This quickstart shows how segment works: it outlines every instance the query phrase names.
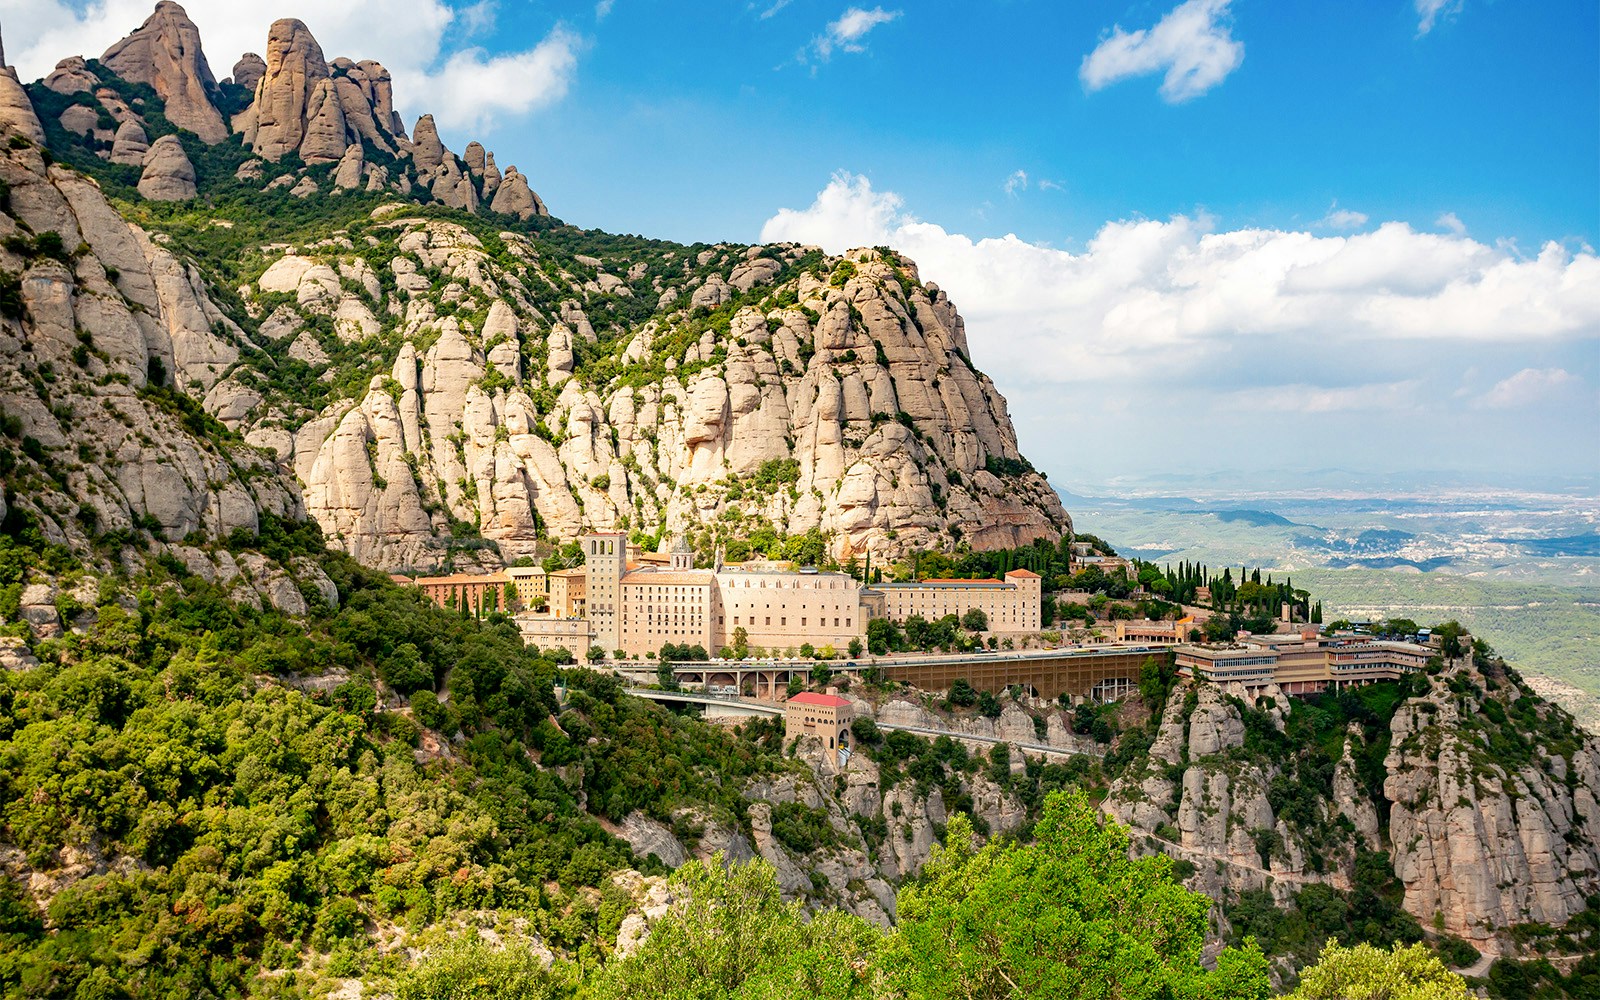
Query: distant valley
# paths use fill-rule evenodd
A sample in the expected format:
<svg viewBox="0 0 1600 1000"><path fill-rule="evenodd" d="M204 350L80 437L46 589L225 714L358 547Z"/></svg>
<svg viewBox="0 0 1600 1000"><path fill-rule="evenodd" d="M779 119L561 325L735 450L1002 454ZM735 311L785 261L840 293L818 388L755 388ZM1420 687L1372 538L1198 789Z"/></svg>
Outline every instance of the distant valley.
<svg viewBox="0 0 1600 1000"><path fill-rule="evenodd" d="M1323 598L1329 616L1358 618L1397 615L1423 620L1455 618L1486 637L1529 677L1530 683L1594 729L1600 719L1600 497L1580 492L1521 493L1457 488L1431 496L1397 490L1394 496L1360 496L1352 491L1317 497L1287 492L1228 496L1196 490L1190 497L1126 492L1115 498L1061 491L1079 529L1107 539L1124 555L1160 562L1188 560L1214 565L1259 565L1281 569Z"/></svg>

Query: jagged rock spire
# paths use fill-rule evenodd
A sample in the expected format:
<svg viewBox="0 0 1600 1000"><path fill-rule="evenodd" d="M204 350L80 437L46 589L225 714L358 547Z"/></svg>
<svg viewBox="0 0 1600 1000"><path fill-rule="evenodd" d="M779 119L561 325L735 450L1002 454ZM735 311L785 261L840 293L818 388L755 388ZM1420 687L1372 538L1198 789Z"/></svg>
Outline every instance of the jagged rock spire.
<svg viewBox="0 0 1600 1000"><path fill-rule="evenodd" d="M229 131L213 101L217 85L202 50L198 29L181 6L171 0L162 0L141 27L105 51L100 61L128 81L149 84L164 101L166 117L174 123L194 133L207 143L217 143L227 138Z"/></svg>

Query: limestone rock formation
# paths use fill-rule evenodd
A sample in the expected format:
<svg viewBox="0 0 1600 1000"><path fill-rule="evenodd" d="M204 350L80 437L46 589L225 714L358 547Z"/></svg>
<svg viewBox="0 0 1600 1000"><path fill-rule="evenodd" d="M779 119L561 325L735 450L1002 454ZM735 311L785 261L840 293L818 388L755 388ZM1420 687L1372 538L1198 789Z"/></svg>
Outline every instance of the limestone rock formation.
<svg viewBox="0 0 1600 1000"><path fill-rule="evenodd" d="M68 265L51 258L25 259L0 248L0 268L21 274L22 317L0 319L0 406L40 443L52 471L30 473L38 485L12 497L51 541L91 554L94 534L156 528L160 539L221 538L237 528L256 529L263 512L288 518L304 517L300 498L264 457L242 446L225 455L218 442L195 437L172 410L139 393L154 374L170 386L211 386L238 357L243 334L210 299L198 272L118 215L94 182L59 165L47 167L39 149L0 147L0 178L12 191L10 214L0 214L0 236L11 236L25 223L32 232L57 231L67 245L88 248ZM59 383L47 400L34 385L41 365L88 376ZM72 357L84 330L92 337L93 352L81 364Z"/></svg>
<svg viewBox="0 0 1600 1000"><path fill-rule="evenodd" d="M91 91L100 84L99 78L89 71L83 56L74 56L59 61L53 71L42 80L45 87L59 94L66 95Z"/></svg>
<svg viewBox="0 0 1600 1000"><path fill-rule="evenodd" d="M96 132L99 119L99 114L93 109L83 105L74 104L64 110L58 120L66 131L82 136Z"/></svg>
<svg viewBox="0 0 1600 1000"><path fill-rule="evenodd" d="M531 190L525 178L515 168L510 167L497 187L491 207L493 211L504 214L513 215L523 220L537 216L548 216L549 212L536 193Z"/></svg>
<svg viewBox="0 0 1600 1000"><path fill-rule="evenodd" d="M199 32L182 7L171 0L162 0L148 19L134 32L105 51L100 61L128 81L149 84L165 103L165 114L173 123L194 133L207 143L215 144L227 138L229 131L213 100L218 87L201 48Z"/></svg>
<svg viewBox="0 0 1600 1000"><path fill-rule="evenodd" d="M257 85L253 104L232 123L256 154L274 162L289 152L298 153L306 137L308 112L319 83L328 79L329 71L320 46L304 23L295 18L276 20L270 27L267 41L264 72Z"/></svg>
<svg viewBox="0 0 1600 1000"><path fill-rule="evenodd" d="M179 4L162 0L144 24L106 51L102 61L127 81L152 85L163 101L167 118L213 145L237 131L260 161L279 161L292 153L309 166L338 163L345 167L332 185L320 185L304 176L274 177L270 183L307 198L322 191L390 191L474 213L493 201L504 179L482 143L470 143L465 162L445 148L429 115L420 122L414 147L394 106L392 75L380 62L339 57L329 60L305 23L289 17L272 23L263 55L247 52L233 66L232 82L251 91L251 103L226 124L218 106L223 97L201 48L198 31ZM72 145L119 163L132 163L138 145L130 140L114 153L112 129L101 125L107 112L119 127L131 121L153 134L136 98L131 108L116 88L103 83L80 55L62 59L43 85L66 96L92 91L102 107L74 102L58 114L63 128L80 139ZM45 141L24 91L13 80L0 82L0 117L35 143ZM524 179L517 180L501 202L506 212L524 219L549 212ZM260 166L248 168L250 176L264 171ZM382 156L372 163L369 149Z"/></svg>
<svg viewBox="0 0 1600 1000"><path fill-rule="evenodd" d="M18 80L14 69L4 66L0 71L0 128L42 147L45 141L44 131L26 91Z"/></svg>
<svg viewBox="0 0 1600 1000"><path fill-rule="evenodd" d="M138 185L138 192L145 198L158 201L178 201L193 198L196 194L196 173L177 136L167 135L150 145L143 158L143 170Z"/></svg>
<svg viewBox="0 0 1600 1000"><path fill-rule="evenodd" d="M669 309L637 325L592 322L606 303L676 272L678 287L690 278L672 251L644 260L571 259L593 279L564 271L561 281L507 262L539 262L531 242L508 232L498 261L465 229L450 222L395 219L369 229L369 252L389 260L388 291L374 280L362 294L340 284L363 260L336 246L304 247L264 266L259 292L293 292L292 316L329 315L354 338L390 326L405 341L381 385L318 411L301 411L299 400L280 400L287 412L230 422L249 439L272 443L303 484L308 502L333 543L373 566L427 569L444 559L452 521L477 524L505 559L533 553L542 535L567 537L624 523L681 536L711 524L823 532L835 552L890 554L911 545L950 544L958 536L976 546L1006 546L1058 534L1070 523L1044 479L1021 468L1013 430L992 384L968 364L961 320L942 293L919 284L909 261L884 262L873 250L829 260L797 246L718 251L722 274L762 259L773 279L711 327L688 333L694 314ZM592 383L579 361L598 350L651 375L625 384ZM742 495L740 483L771 463L794 463L792 487ZM291 330L298 320L275 313L263 328ZM1002 459L1020 468L995 475L987 467Z"/></svg>
<svg viewBox="0 0 1600 1000"><path fill-rule="evenodd" d="M116 133L110 157L110 162L127 165L142 165L146 154L150 146L146 133L137 121L129 120L121 124Z"/></svg>
<svg viewBox="0 0 1600 1000"><path fill-rule="evenodd" d="M1518 764L1490 751L1482 727L1465 725L1465 719L1481 715L1479 700L1436 683L1426 696L1408 701L1395 713L1384 794L1392 802L1389 831L1396 874L1406 886L1405 907L1425 923L1437 919L1445 930L1490 951L1497 951L1497 938L1513 925L1534 922L1559 926L1584 909L1584 899L1600 887L1600 740L1580 733L1576 748L1563 757L1542 750L1542 760ZM1545 712L1561 711L1545 704Z"/></svg>
<svg viewBox="0 0 1600 1000"><path fill-rule="evenodd" d="M266 73L266 62L259 54L252 52L245 52L235 64L232 71L232 80L235 84L253 92L261 79Z"/></svg>

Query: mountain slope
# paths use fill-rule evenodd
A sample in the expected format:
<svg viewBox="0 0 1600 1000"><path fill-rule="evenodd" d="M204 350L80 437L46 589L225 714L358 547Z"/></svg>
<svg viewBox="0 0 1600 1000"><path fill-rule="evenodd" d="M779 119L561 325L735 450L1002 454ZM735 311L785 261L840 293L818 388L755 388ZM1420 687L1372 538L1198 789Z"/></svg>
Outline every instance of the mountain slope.
<svg viewBox="0 0 1600 1000"><path fill-rule="evenodd" d="M409 139L394 114L387 75L378 64L328 61L300 21L275 22L260 67L242 59L235 75L259 78L228 139L209 141L206 112L243 99L238 83L215 84L180 7L162 2L152 19L100 61L69 60L29 91L44 124L17 123L30 136L42 130L58 156L97 177L122 211L189 263L191 284L209 303L211 334L193 327L183 343L211 360L181 372L176 386L249 443L273 450L333 542L372 566L412 570L499 564L593 529L629 531L647 542L686 536L707 560L719 544L817 559L931 546L993 548L1057 537L1071 525L1055 494L1020 454L1004 401L972 363L955 306L906 259L881 248L834 259L811 247L686 246L579 231L549 220L538 196L506 198L527 185L474 143L463 161L442 147L426 115ZM122 152L137 138L149 148L137 169Z"/></svg>

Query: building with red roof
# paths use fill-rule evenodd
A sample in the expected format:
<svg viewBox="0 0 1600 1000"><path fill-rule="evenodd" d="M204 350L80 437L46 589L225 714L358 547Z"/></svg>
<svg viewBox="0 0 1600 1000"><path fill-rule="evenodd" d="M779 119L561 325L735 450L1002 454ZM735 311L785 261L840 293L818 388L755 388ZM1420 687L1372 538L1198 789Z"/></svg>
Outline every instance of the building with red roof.
<svg viewBox="0 0 1600 1000"><path fill-rule="evenodd" d="M818 738L827 750L833 751L843 748L850 748L850 727L853 720L853 705L848 699L829 693L802 692L788 699L785 712L785 742L804 736Z"/></svg>

